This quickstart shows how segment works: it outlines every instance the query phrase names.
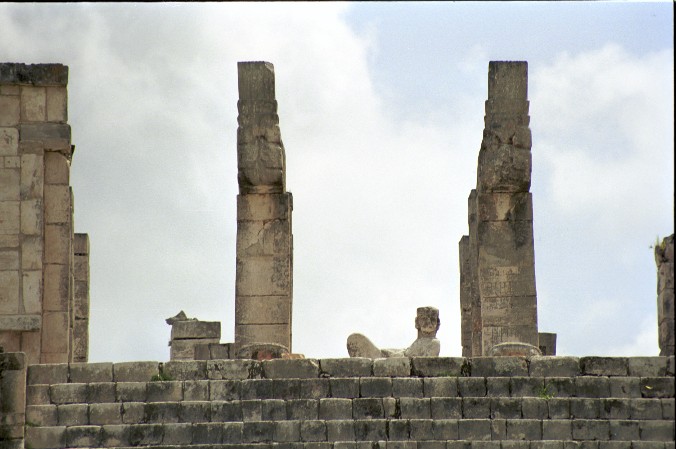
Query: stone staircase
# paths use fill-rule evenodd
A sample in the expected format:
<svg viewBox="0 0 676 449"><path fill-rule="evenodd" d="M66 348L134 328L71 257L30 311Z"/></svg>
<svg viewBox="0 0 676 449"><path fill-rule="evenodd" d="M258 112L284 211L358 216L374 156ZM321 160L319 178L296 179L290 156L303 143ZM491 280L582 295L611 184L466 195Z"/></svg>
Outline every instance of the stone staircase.
<svg viewBox="0 0 676 449"><path fill-rule="evenodd" d="M593 448L674 449L674 357L605 358L601 357L537 357L528 359L516 357L434 358L350 359L232 360L31 365L27 373L25 447L34 449L87 447L224 448L354 449L393 448L432 449L481 448Z"/></svg>

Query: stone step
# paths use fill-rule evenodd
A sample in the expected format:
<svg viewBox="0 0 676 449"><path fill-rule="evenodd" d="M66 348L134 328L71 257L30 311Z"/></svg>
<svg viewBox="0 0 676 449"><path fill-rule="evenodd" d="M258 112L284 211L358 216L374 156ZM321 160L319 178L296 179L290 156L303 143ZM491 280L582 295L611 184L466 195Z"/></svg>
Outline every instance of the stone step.
<svg viewBox="0 0 676 449"><path fill-rule="evenodd" d="M664 357L500 357L476 357L472 358L434 357L374 359L356 358L322 359L280 359L263 361L245 360L172 361L168 362L81 363L32 365L28 367L28 384L84 383L101 382L147 382L157 377L166 379L187 380L254 379L297 379L339 377L502 377L585 377L589 376L614 377L656 377L673 376L676 372L676 357Z"/></svg>
<svg viewBox="0 0 676 449"><path fill-rule="evenodd" d="M594 420L555 420L549 421L523 420L359 420L323 421L319 420L267 421L181 424L177 423L93 426L70 426L26 427L26 446L34 449L86 447L114 447L160 445L170 446L213 445L233 443L240 444L269 443L314 443L394 441L408 442L427 441L513 441L517 440L534 442L551 441L602 441L601 447L629 447L628 443L632 441L667 443L673 445L674 421L642 421L638 422Z"/></svg>
<svg viewBox="0 0 676 449"><path fill-rule="evenodd" d="M560 420L587 419L622 420L674 420L674 399L595 399L573 398L550 399L522 398L432 398L428 399L408 398L361 398L355 399L327 398L319 400L262 400L151 402L118 402L30 405L26 407L26 421L36 426L105 425L114 424L257 421L376 419L519 419Z"/></svg>
<svg viewBox="0 0 676 449"><path fill-rule="evenodd" d="M277 379L215 380L160 381L154 382L108 382L33 384L27 386L27 403L31 405L98 402L149 401L154 402L192 400L300 399L389 397L404 398L454 397L461 398L605 398L674 398L675 389L673 377L601 377L566 378L516 377L442 377L408 378L371 377L353 378Z"/></svg>

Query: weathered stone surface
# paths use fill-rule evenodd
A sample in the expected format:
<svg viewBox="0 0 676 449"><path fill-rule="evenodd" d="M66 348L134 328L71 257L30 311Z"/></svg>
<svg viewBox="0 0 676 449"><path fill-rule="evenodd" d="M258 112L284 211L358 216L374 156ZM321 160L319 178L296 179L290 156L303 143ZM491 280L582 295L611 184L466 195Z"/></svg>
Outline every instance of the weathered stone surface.
<svg viewBox="0 0 676 449"><path fill-rule="evenodd" d="M0 127L10 127L18 125L20 121L20 100L18 96L8 96L2 95L0 98ZM6 154L16 154L16 150L12 153L3 153ZM2 137L0 141L4 140Z"/></svg>
<svg viewBox="0 0 676 449"><path fill-rule="evenodd" d="M372 371L373 361L369 358L339 358L337 359L320 359L320 366L322 376L335 377L364 377L372 375Z"/></svg>
<svg viewBox="0 0 676 449"><path fill-rule="evenodd" d="M674 234L664 238L661 243L655 246L655 258L657 266L658 276L657 288L658 298L658 339L661 356L674 356L676 349L676 343L674 313Z"/></svg>
<svg viewBox="0 0 676 449"><path fill-rule="evenodd" d="M319 364L317 360L313 359L291 359L287 360L281 359L262 361L263 373L266 378L317 378L319 375Z"/></svg>
<svg viewBox="0 0 676 449"><path fill-rule="evenodd" d="M128 362L114 363L113 368L114 382L146 382L150 381L152 377L159 374L158 362L146 361L144 362Z"/></svg>
<svg viewBox="0 0 676 449"><path fill-rule="evenodd" d="M45 86L66 86L68 79L68 66L60 64L34 64L12 63L0 63L0 83L5 84L15 84Z"/></svg>
<svg viewBox="0 0 676 449"><path fill-rule="evenodd" d="M188 321L178 321L173 324L171 330L171 341L182 339L194 339L213 338L221 340L221 323L216 321L212 322L193 320Z"/></svg>

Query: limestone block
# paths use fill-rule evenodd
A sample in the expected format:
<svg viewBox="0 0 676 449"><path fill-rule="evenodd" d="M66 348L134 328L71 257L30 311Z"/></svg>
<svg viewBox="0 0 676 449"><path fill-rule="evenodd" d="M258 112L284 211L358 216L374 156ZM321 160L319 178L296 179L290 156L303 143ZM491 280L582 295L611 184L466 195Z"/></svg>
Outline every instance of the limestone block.
<svg viewBox="0 0 676 449"><path fill-rule="evenodd" d="M662 322L662 320L667 319L674 317L674 301L675 297L673 289L664 289L659 293L658 298L658 323Z"/></svg>
<svg viewBox="0 0 676 449"><path fill-rule="evenodd" d="M582 357L580 360L581 371L583 375L612 376L627 376L628 372L628 362L626 357Z"/></svg>
<svg viewBox="0 0 676 449"><path fill-rule="evenodd" d="M30 199L28 200L21 201L21 232L25 235L42 235L43 231L43 214L42 199Z"/></svg>
<svg viewBox="0 0 676 449"><path fill-rule="evenodd" d="M399 376L406 377L411 375L411 359L404 357L391 357L389 358L375 359L373 362L373 375L377 377L392 377Z"/></svg>
<svg viewBox="0 0 676 449"><path fill-rule="evenodd" d="M264 378L275 379L318 378L319 374L319 362L314 359L275 359L262 362Z"/></svg>
<svg viewBox="0 0 676 449"><path fill-rule="evenodd" d="M556 349L557 333L544 333L540 332L538 335L538 347L544 356L556 356Z"/></svg>
<svg viewBox="0 0 676 449"><path fill-rule="evenodd" d="M27 363L31 365L40 363L41 338L41 334L39 330L35 331L27 332L21 332L21 351L26 354Z"/></svg>
<svg viewBox="0 0 676 449"><path fill-rule="evenodd" d="M195 348L196 344L215 343L219 343L219 338L203 338L201 339L195 339L173 340L171 341L170 354L170 360L194 360Z"/></svg>
<svg viewBox="0 0 676 449"><path fill-rule="evenodd" d="M553 357L543 356L541 357L533 357L530 359L529 372L531 376L540 377L573 377L580 374L579 358L575 357Z"/></svg>
<svg viewBox="0 0 676 449"><path fill-rule="evenodd" d="M171 379L182 381L189 381L207 379L207 362L205 361L185 360L187 361L171 361L164 364L163 369L163 373L169 375Z"/></svg>
<svg viewBox="0 0 676 449"><path fill-rule="evenodd" d="M10 315L19 313L19 275L18 271L0 271L0 315ZM0 327L0 329L5 329L4 327Z"/></svg>
<svg viewBox="0 0 676 449"><path fill-rule="evenodd" d="M22 86L21 89L21 122L40 122L46 120L46 91L44 87Z"/></svg>
<svg viewBox="0 0 676 449"><path fill-rule="evenodd" d="M19 133L22 143L39 143L45 150L62 151L68 155L73 151L70 143L71 135L71 130L70 125L57 123L31 123L29 124L21 124L19 127Z"/></svg>
<svg viewBox="0 0 676 449"><path fill-rule="evenodd" d="M50 184L55 184L68 185L70 180L70 162L61 152L45 152L44 158L45 170L45 183Z"/></svg>
<svg viewBox="0 0 676 449"><path fill-rule="evenodd" d="M285 324L291 322L291 304L288 296L242 296L236 297L235 310L236 315L235 322L241 324Z"/></svg>
<svg viewBox="0 0 676 449"><path fill-rule="evenodd" d="M43 240L41 236L24 236L21 246L22 254L22 269L27 270L41 270L43 267Z"/></svg>
<svg viewBox="0 0 676 449"><path fill-rule="evenodd" d="M290 337L289 325L285 324L256 324L246 325L236 324L235 335L239 337L238 343L239 347L255 343L274 343L282 345L288 348L291 342Z"/></svg>
<svg viewBox="0 0 676 449"><path fill-rule="evenodd" d="M334 377L363 377L372 375L372 367L373 363L372 359L355 357L353 358L345 358L321 359L320 361L321 372L323 376Z"/></svg>
<svg viewBox="0 0 676 449"><path fill-rule="evenodd" d="M11 331L32 331L40 329L41 327L42 320L40 315L0 315L0 329ZM6 348L7 351L10 351Z"/></svg>
<svg viewBox="0 0 676 449"><path fill-rule="evenodd" d="M463 376L469 374L470 366L467 358L455 357L413 357L411 360L412 370L412 374L416 376L423 377L454 376Z"/></svg>
<svg viewBox="0 0 676 449"><path fill-rule="evenodd" d="M0 250L0 271L11 270L15 270L19 268L19 254L17 250Z"/></svg>
<svg viewBox="0 0 676 449"><path fill-rule="evenodd" d="M68 223L70 221L72 213L71 208L71 198L70 187L67 185L59 185L45 184L44 189L45 219L45 223L50 224Z"/></svg>
<svg viewBox="0 0 676 449"><path fill-rule="evenodd" d="M488 84L488 98L493 99L513 101L527 98L528 75L528 65L526 61L492 61L489 63Z"/></svg>
<svg viewBox="0 0 676 449"><path fill-rule="evenodd" d="M193 320L186 321L177 321L172 325L171 334L171 341L182 339L204 339L202 338L220 339L221 335L221 323L216 321L212 322Z"/></svg>
<svg viewBox="0 0 676 449"><path fill-rule="evenodd" d="M20 100L19 96L9 95L0 95L0 126L5 127L9 127L18 125L20 120Z"/></svg>
<svg viewBox="0 0 676 449"><path fill-rule="evenodd" d="M74 315L75 319L89 319L89 306L90 302L89 297L89 283L81 281L76 281L74 284L74 299L73 303L74 311Z"/></svg>
<svg viewBox="0 0 676 449"><path fill-rule="evenodd" d="M40 314L42 310L42 271L22 271L23 293L23 306L25 314Z"/></svg>
<svg viewBox="0 0 676 449"><path fill-rule="evenodd" d="M19 235L0 235L0 248L18 248L19 246Z"/></svg>
<svg viewBox="0 0 676 449"><path fill-rule="evenodd" d="M67 122L67 91L66 87L46 87L46 120L52 122Z"/></svg>
<svg viewBox="0 0 676 449"><path fill-rule="evenodd" d="M291 245L291 226L289 220L274 220L264 221L258 220L256 221L239 221L237 228L237 257L244 257L286 254L289 253Z"/></svg>
<svg viewBox="0 0 676 449"><path fill-rule="evenodd" d="M21 157L19 156L0 156L0 167L3 167L7 169L20 169L21 165Z"/></svg>
<svg viewBox="0 0 676 449"><path fill-rule="evenodd" d="M69 267L66 265L46 264L44 270L44 293L43 306L45 311L53 311L64 312L68 311L69 293Z"/></svg>
<svg viewBox="0 0 676 449"><path fill-rule="evenodd" d="M73 272L75 281L88 282L89 280L89 257L87 256L75 255L73 261L74 259L74 267Z"/></svg>
<svg viewBox="0 0 676 449"><path fill-rule="evenodd" d="M73 240L73 251L75 255L81 255L79 256L89 255L90 251L89 246L89 238L88 234L84 233L75 233Z"/></svg>
<svg viewBox="0 0 676 449"><path fill-rule="evenodd" d="M45 225L45 262L49 264L59 264L68 265L69 263L71 251L71 229L69 224L53 224L49 225Z"/></svg>
<svg viewBox="0 0 676 449"><path fill-rule="evenodd" d="M236 267L236 297L247 296L283 296L291 294L291 274L290 257L281 257L262 256L256 257L237 258Z"/></svg>
<svg viewBox="0 0 676 449"><path fill-rule="evenodd" d="M56 448L64 447L66 426L52 426L38 427L28 426L26 429L26 434L25 441L26 447L37 449Z"/></svg>
<svg viewBox="0 0 676 449"><path fill-rule="evenodd" d="M75 320L73 326L72 351L74 362L85 362L88 360L89 324L89 320Z"/></svg>
<svg viewBox="0 0 676 449"><path fill-rule="evenodd" d="M50 364L57 363L69 363L69 357L68 353L46 353L42 352L40 357L41 357L40 363L46 363Z"/></svg>
<svg viewBox="0 0 676 449"><path fill-rule="evenodd" d="M42 155L34 154L23 154L21 157L21 184L20 191L21 199L34 199L43 197L44 179L44 158Z"/></svg>
<svg viewBox="0 0 676 449"><path fill-rule="evenodd" d="M273 220L277 219L282 220L289 220L293 206L291 193L287 192L278 194L250 194L237 196L237 221L250 221L254 220L263 221Z"/></svg>
<svg viewBox="0 0 676 449"><path fill-rule="evenodd" d="M478 208L478 221L514 221L533 220L532 209L532 194L528 192L518 192L512 193L496 192L490 193L480 193L477 200Z"/></svg>
<svg viewBox="0 0 676 449"><path fill-rule="evenodd" d="M503 144L496 148L482 148L479 153L477 179L477 188L480 193L493 192L528 192L531 184L532 156L530 150Z"/></svg>
<svg viewBox="0 0 676 449"><path fill-rule="evenodd" d="M138 362L130 362L114 363L113 368L114 382L148 382L155 375L159 374L158 362L144 361L140 361Z"/></svg>
<svg viewBox="0 0 676 449"><path fill-rule="evenodd" d="M68 354L69 323L68 312L46 312L43 314L42 333L42 351L48 353L53 353Z"/></svg>
<svg viewBox="0 0 676 449"><path fill-rule="evenodd" d="M0 156L13 156L19 153L19 131L15 128L0 128Z"/></svg>
<svg viewBox="0 0 676 449"><path fill-rule="evenodd" d="M20 347L21 341L19 332L14 332L13 329L4 326L4 324L8 322L8 318L15 318L13 317L4 317L0 316L0 329L3 329L0 332L0 345L6 353L17 353L20 351Z"/></svg>
<svg viewBox="0 0 676 449"><path fill-rule="evenodd" d="M20 182L19 170L15 169L0 168L0 201L18 201L20 198L19 194Z"/></svg>
<svg viewBox="0 0 676 449"><path fill-rule="evenodd" d="M525 357L474 357L471 362L472 364L472 376L485 377L498 377L521 376L528 376L528 365Z"/></svg>
<svg viewBox="0 0 676 449"><path fill-rule="evenodd" d="M537 309L535 296L500 296L496 297L490 297L482 301L482 318L484 326L507 326L511 325L520 326L533 326L537 321Z"/></svg>
<svg viewBox="0 0 676 449"><path fill-rule="evenodd" d="M0 201L0 234L19 234L20 228L20 201Z"/></svg>
<svg viewBox="0 0 676 449"><path fill-rule="evenodd" d="M458 247L460 272L460 304L461 326L461 334L462 356L472 356L472 289L472 271L470 267L470 259L469 236L462 236Z"/></svg>
<svg viewBox="0 0 676 449"><path fill-rule="evenodd" d="M252 360L213 360L207 361L207 370L208 378L212 380L231 379L238 379L261 378L262 369L260 363L260 362Z"/></svg>

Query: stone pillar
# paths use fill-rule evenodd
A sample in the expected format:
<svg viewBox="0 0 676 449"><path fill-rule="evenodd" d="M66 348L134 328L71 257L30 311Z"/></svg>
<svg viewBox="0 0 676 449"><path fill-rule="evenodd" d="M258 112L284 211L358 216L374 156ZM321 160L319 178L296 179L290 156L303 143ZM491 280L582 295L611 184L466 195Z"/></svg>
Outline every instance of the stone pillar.
<svg viewBox="0 0 676 449"><path fill-rule="evenodd" d="M673 235L664 238L660 244L655 246L655 256L658 274L657 290L658 298L658 323L659 329L658 336L660 352L660 356L675 356L674 304L674 233Z"/></svg>
<svg viewBox="0 0 676 449"><path fill-rule="evenodd" d="M462 357L472 357L472 326L471 281L470 263L469 236L464 235L459 242L460 281L461 337Z"/></svg>
<svg viewBox="0 0 676 449"><path fill-rule="evenodd" d="M238 67L239 90L238 113L238 138L237 142L239 194L237 198L237 211L235 341L236 351L251 344L271 344L281 345L291 351L292 305L292 229L291 225L292 197L285 187L285 154L280 133L275 94L274 68L272 64L265 62L239 62Z"/></svg>
<svg viewBox="0 0 676 449"><path fill-rule="evenodd" d="M469 263L471 310L471 356L480 356L484 355L482 351L482 330L481 307L481 298L479 290L478 277L478 252L477 229L477 193L476 189L472 189L468 198L469 254L468 259Z"/></svg>
<svg viewBox="0 0 676 449"><path fill-rule="evenodd" d="M478 276L480 300L482 355L496 344L508 342L526 343L537 348L538 338L532 214L532 198L529 192L531 176L531 134L529 126L527 91L527 62L496 62L489 63L488 90L484 134L478 160L477 185L477 218Z"/></svg>
<svg viewBox="0 0 676 449"><path fill-rule="evenodd" d="M69 362L71 350L73 240L72 196L69 184L69 174L72 152L70 127L67 123L67 91L68 67L58 64L37 64L33 65L2 63L0 68L0 343L9 351L26 352L28 364Z"/></svg>
<svg viewBox="0 0 676 449"><path fill-rule="evenodd" d="M73 321L72 362L88 362L89 312L90 303L89 290L89 284L90 280L89 269L89 241L88 234L76 233L73 240L74 262L73 311Z"/></svg>
<svg viewBox="0 0 676 449"><path fill-rule="evenodd" d="M556 356L556 345L557 333L538 333L538 346L543 356Z"/></svg>

